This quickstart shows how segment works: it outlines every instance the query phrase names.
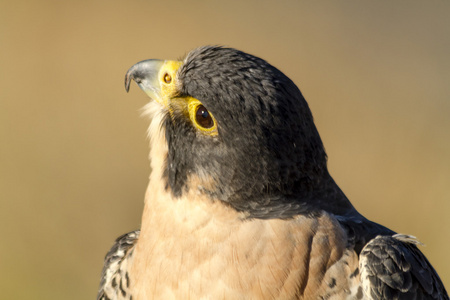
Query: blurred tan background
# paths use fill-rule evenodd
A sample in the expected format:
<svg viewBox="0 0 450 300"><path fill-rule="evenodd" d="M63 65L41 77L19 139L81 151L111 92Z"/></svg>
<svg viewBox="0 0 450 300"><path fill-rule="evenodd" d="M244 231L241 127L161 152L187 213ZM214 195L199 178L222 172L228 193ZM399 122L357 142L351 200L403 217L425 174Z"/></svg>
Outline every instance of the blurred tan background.
<svg viewBox="0 0 450 300"><path fill-rule="evenodd" d="M234 47L264 58L283 71L298 84L309 103L328 153L331 172L356 207L367 217L400 232L416 235L427 246L421 248L437 269L446 286L450 288L450 132L450 1L444 1L185 1L3 1L0 5L0 278L3 299L95 299L104 255L119 234L138 228L149 169L146 134L147 120L139 117L139 110L149 99L134 85L127 96L123 82L125 72L134 63L147 58L179 58L195 47L207 44L220 44Z"/></svg>

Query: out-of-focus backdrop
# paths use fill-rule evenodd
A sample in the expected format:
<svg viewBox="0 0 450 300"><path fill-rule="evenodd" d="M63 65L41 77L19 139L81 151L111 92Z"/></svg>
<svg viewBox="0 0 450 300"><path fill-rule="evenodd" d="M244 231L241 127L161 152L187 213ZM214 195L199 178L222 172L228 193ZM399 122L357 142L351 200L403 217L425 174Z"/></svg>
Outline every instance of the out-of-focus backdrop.
<svg viewBox="0 0 450 300"><path fill-rule="evenodd" d="M436 268L445 284L450 287L450 108L450 1L269 1L265 0L241 1L136 1L23 1L0 1L0 279L3 299L95 299L104 255L118 235L139 227L149 169L146 128L149 121L140 117L139 109L149 100L134 84L129 95L124 90L124 75L129 67L140 60L151 58L178 59L197 46L211 44L231 46L262 57L280 69L298 84L309 103L329 156L329 166L334 177L359 211L369 218L400 232L416 235L426 246L421 248Z"/></svg>

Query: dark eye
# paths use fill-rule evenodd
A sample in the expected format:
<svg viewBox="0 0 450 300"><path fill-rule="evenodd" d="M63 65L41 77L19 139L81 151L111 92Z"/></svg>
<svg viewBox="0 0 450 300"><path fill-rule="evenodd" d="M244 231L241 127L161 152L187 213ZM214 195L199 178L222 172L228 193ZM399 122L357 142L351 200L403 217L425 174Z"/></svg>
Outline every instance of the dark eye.
<svg viewBox="0 0 450 300"><path fill-rule="evenodd" d="M167 73L166 73L163 78L166 84L167 82L167 84L171 83L172 79L171 75Z"/></svg>
<svg viewBox="0 0 450 300"><path fill-rule="evenodd" d="M207 129L210 128L214 126L214 122L210 114L206 108L202 105L199 105L197 108L196 112L195 119L199 126L200 126Z"/></svg>

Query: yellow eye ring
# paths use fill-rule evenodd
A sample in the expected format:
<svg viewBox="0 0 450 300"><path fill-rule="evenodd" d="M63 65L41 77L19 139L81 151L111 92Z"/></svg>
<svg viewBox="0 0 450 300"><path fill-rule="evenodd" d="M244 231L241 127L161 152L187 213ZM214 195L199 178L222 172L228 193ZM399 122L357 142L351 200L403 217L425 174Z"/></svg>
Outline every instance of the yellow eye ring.
<svg viewBox="0 0 450 300"><path fill-rule="evenodd" d="M200 101L194 98L190 98L188 101L189 116L192 122L196 129L205 134L212 135L217 135L217 123L212 113L208 111Z"/></svg>

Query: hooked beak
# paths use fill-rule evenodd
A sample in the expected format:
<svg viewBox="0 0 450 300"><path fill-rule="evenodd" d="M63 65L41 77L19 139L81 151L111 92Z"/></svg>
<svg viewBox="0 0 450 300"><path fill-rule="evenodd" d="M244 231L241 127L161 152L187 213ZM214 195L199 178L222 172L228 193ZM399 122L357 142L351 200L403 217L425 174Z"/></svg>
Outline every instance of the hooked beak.
<svg viewBox="0 0 450 300"><path fill-rule="evenodd" d="M151 98L159 103L163 102L161 95L161 84L159 78L161 68L165 62L164 60L152 59L148 59L140 62L134 65L130 68L126 74L125 79L125 88L127 92L129 91L131 80L134 80L143 91Z"/></svg>

